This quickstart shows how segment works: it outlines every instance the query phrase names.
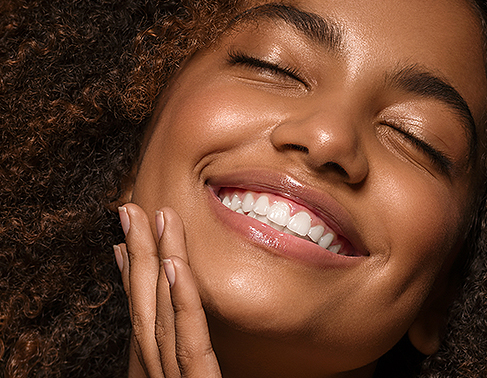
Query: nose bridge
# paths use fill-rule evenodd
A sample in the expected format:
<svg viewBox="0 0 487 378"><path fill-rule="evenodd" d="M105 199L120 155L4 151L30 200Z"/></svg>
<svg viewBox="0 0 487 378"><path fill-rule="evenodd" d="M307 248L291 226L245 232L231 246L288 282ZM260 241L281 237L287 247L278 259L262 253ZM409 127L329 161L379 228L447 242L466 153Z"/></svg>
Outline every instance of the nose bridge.
<svg viewBox="0 0 487 378"><path fill-rule="evenodd" d="M368 172L368 164L363 144L363 122L356 108L331 103L325 106L296 108L290 111L290 116L274 129L271 137L274 147L284 153L297 154L313 169L338 171L341 175L346 176L347 183L360 183L366 176Z"/></svg>

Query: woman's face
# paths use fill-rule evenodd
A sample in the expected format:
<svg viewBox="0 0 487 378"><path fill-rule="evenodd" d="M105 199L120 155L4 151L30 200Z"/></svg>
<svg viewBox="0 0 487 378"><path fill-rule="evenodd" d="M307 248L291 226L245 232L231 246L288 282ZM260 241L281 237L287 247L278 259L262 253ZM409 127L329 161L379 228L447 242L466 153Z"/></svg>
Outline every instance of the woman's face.
<svg viewBox="0 0 487 378"><path fill-rule="evenodd" d="M216 347L225 344L223 328L229 325L242 355L252 355L253 351L245 349L245 333L256 335L252 345L260 356L267 352L258 346L258 335L282 342L277 350L289 366L329 373L352 370L371 363L388 350L411 328L433 287L440 286L462 244L471 209L477 163L473 152L483 109L486 90L480 23L465 1L424 0L307 0L290 2L290 7L259 7L241 17L214 47L199 52L186 62L159 101L147 139L133 191L133 200L151 214L166 205L175 209L183 219L190 264L210 319Z"/></svg>

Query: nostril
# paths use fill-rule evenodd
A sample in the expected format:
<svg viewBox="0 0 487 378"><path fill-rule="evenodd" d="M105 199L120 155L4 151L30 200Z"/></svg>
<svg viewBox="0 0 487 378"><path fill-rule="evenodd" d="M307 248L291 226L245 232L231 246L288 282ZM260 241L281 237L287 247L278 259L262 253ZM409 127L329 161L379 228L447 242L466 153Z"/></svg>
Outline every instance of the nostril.
<svg viewBox="0 0 487 378"><path fill-rule="evenodd" d="M326 163L321 166L322 169L329 169L334 170L340 174L341 176L348 177L348 174L346 170L339 164L335 162L331 161ZM283 145L283 149L288 150L292 150L302 152L306 154L309 154L309 149L306 147L298 144L294 144L291 143Z"/></svg>
<svg viewBox="0 0 487 378"><path fill-rule="evenodd" d="M314 118L315 114L304 120L299 119L279 124L271 130L270 141L273 148L287 161L302 165L311 173L333 177L333 179L340 180L348 185L360 184L368 176L369 170L368 157L362 143L361 128L353 126L350 121L342 126L343 120L338 118L338 122L327 121L327 118Z"/></svg>
<svg viewBox="0 0 487 378"><path fill-rule="evenodd" d="M301 152L303 152L307 154L309 153L309 149L306 147L301 145L295 144L287 144L283 146L285 149L294 150Z"/></svg>
<svg viewBox="0 0 487 378"><path fill-rule="evenodd" d="M323 168L333 169L334 170L344 177L348 177L349 176L347 172L342 166L337 163L333 162L328 162L323 165Z"/></svg>

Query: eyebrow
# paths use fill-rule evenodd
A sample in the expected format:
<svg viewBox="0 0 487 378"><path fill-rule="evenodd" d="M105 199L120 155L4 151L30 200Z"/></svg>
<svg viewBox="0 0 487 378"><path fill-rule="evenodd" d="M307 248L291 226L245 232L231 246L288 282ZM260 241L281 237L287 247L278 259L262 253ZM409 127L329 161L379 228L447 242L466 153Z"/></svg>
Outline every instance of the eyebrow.
<svg viewBox="0 0 487 378"><path fill-rule="evenodd" d="M333 51L337 51L341 49L343 40L343 34L338 24L331 20L328 20L316 14L303 11L295 7L281 4L277 4L271 3L251 8L238 15L229 26L231 27L242 21L254 20L265 18L272 20L279 19L292 26L305 35L312 41L325 46Z"/></svg>
<svg viewBox="0 0 487 378"><path fill-rule="evenodd" d="M398 69L386 75L386 83L391 86L422 97L437 100L444 104L458 116L463 126L469 145L469 160L475 156L477 148L477 138L476 125L468 104L456 89L445 80L416 64L413 64L408 66Z"/></svg>
<svg viewBox="0 0 487 378"><path fill-rule="evenodd" d="M386 84L416 95L437 100L443 103L459 117L464 128L469 146L469 161L475 157L477 150L477 135L475 122L469 107L465 100L456 89L445 80L418 65L414 64L396 70L386 75ZM230 28L242 21L254 21L264 18L271 20L281 20L290 25L314 42L324 46L335 53L344 48L344 33L339 25L332 20L326 19L319 15L301 10L295 7L281 4L271 3L248 9L236 17L229 26Z"/></svg>

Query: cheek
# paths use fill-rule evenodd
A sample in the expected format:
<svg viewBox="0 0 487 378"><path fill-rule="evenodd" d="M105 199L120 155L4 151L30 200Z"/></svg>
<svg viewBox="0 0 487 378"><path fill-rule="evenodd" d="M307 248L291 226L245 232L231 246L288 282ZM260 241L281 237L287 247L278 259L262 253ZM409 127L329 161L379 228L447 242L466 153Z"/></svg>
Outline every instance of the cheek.
<svg viewBox="0 0 487 378"><path fill-rule="evenodd" d="M194 187L192 172L203 164L207 164L213 153L226 151L233 148L245 138L245 134L249 128L241 126L251 124L255 113L247 109L241 109L236 98L229 102L230 93L222 90L208 90L197 85L193 88L187 88L184 81L175 91L168 93L169 101L165 102L156 118L154 128L144 152L142 162L139 168L134 190L134 197L143 208L150 209L164 206L173 206L176 210L180 207L178 200L184 190Z"/></svg>
<svg viewBox="0 0 487 378"><path fill-rule="evenodd" d="M160 147L169 156L180 155L185 152L191 151L191 164L197 164L199 160L216 152L221 152L231 149L233 151L244 148L249 144L258 144L266 134L265 130L272 127L282 119L286 113L285 102L276 100L270 95L253 91L235 83L224 81L220 83L212 83L211 90L205 86L197 86L187 88L183 85L165 106L163 114L158 121L160 135L153 138L160 140L164 145ZM171 160L177 160L174 156Z"/></svg>
<svg viewBox="0 0 487 378"><path fill-rule="evenodd" d="M406 167L400 170L395 166L382 174L370 191L374 193L373 210L368 218L378 226L373 232L376 242L385 253L386 269L396 272L396 278L405 291L409 286L417 286L418 290L428 290L433 281L443 264L458 247L461 236L465 203L458 198L459 191L444 185L427 173L417 172L414 167Z"/></svg>

